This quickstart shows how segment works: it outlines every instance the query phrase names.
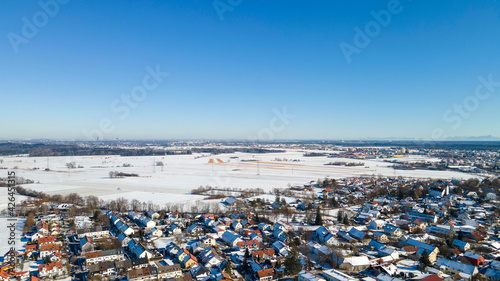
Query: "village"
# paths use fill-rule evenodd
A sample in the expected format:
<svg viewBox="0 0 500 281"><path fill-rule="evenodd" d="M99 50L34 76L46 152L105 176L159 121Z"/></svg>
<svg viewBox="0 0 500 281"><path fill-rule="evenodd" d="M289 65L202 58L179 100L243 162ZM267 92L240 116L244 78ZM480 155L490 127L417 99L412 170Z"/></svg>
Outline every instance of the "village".
<svg viewBox="0 0 500 281"><path fill-rule="evenodd" d="M92 197L83 198L74 193L67 196L48 196L42 193L24 202L20 212L27 216L23 231L24 247L4 254L0 275L1 280L69 279L74 280L278 280L321 281L352 280L376 281L403 280L500 280L500 236L498 232L500 215L497 198L500 194L500 182L498 178L479 180L430 180L382 177L353 178L316 180L305 184L250 197L245 193L230 191L232 195L220 199L225 211L214 213L179 212L175 210L153 210L146 204L129 203L126 199L106 205Z"/></svg>
<svg viewBox="0 0 500 281"><path fill-rule="evenodd" d="M254 1L232 0L190 1L138 1L0 0L0 27L4 35L0 87L3 117L0 128L0 281L500 281L500 55L500 1Z"/></svg>

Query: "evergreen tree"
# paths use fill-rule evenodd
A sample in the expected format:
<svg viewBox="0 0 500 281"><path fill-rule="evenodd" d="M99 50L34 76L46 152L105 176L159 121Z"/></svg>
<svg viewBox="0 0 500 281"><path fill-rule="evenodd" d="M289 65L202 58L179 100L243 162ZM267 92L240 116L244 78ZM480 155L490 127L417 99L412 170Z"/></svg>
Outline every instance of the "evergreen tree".
<svg viewBox="0 0 500 281"><path fill-rule="evenodd" d="M340 211L338 211L337 218L337 222L341 223L343 220L343 213Z"/></svg>
<svg viewBox="0 0 500 281"><path fill-rule="evenodd" d="M299 259L299 254L296 248L294 247L285 260L284 263L285 268L287 272L291 275L295 275L299 273L302 269L302 266Z"/></svg>
<svg viewBox="0 0 500 281"><path fill-rule="evenodd" d="M346 214L343 219L343 224L347 226L349 225L349 219L347 215L348 214Z"/></svg>
<svg viewBox="0 0 500 281"><path fill-rule="evenodd" d="M94 215L93 215L92 219L97 222L100 216L101 212L99 210L95 210L97 211L94 211Z"/></svg>
<svg viewBox="0 0 500 281"><path fill-rule="evenodd" d="M69 224L72 230L75 230L76 229L76 225L74 221L75 220L70 220Z"/></svg>
<svg viewBox="0 0 500 281"><path fill-rule="evenodd" d="M245 256L243 261L242 266L243 271L246 271L248 268L248 258Z"/></svg>
<svg viewBox="0 0 500 281"><path fill-rule="evenodd" d="M426 267L431 265L430 258L429 260L429 255L425 249L424 252L422 255L420 259L420 263L424 265Z"/></svg>
<svg viewBox="0 0 500 281"><path fill-rule="evenodd" d="M139 235L140 241L144 241L144 231L141 229L139 229Z"/></svg>
<svg viewBox="0 0 500 281"><path fill-rule="evenodd" d="M316 217L314 225L322 225L323 223L323 221L321 213L320 208L318 208L317 211Z"/></svg>
<svg viewBox="0 0 500 281"><path fill-rule="evenodd" d="M230 275L232 275L232 264L230 260L228 261L227 262L224 268L224 272L225 272Z"/></svg>

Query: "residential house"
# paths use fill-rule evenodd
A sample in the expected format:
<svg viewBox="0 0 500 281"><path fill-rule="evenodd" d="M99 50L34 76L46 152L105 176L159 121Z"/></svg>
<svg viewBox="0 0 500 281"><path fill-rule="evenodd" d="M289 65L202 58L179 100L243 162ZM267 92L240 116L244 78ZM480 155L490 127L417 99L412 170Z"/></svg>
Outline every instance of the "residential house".
<svg viewBox="0 0 500 281"><path fill-rule="evenodd" d="M308 271L301 271L298 275L298 281L326 281L324 278L313 273Z"/></svg>
<svg viewBox="0 0 500 281"><path fill-rule="evenodd" d="M203 237L202 236L201 241L202 243L207 246L215 246L217 244L216 240L212 237L208 235Z"/></svg>
<svg viewBox="0 0 500 281"><path fill-rule="evenodd" d="M58 262L56 263L52 263L39 265L38 268L38 277L42 278L45 277L60 276L64 274L65 272L62 265L62 262Z"/></svg>
<svg viewBox="0 0 500 281"><path fill-rule="evenodd" d="M106 227L93 227L95 228L79 229L77 231L77 235L78 239L80 239L84 237L88 237L93 239L97 238L108 237L111 235L108 228Z"/></svg>
<svg viewBox="0 0 500 281"><path fill-rule="evenodd" d="M429 259L431 263L435 263L437 259L437 256L440 250L436 247L422 242L414 239L407 239L405 243L409 245L418 247L416 254L417 254L419 258L425 252L427 252Z"/></svg>
<svg viewBox="0 0 500 281"><path fill-rule="evenodd" d="M375 233L374 231L373 238L374 240L381 243L386 243L388 242L388 238L386 234L382 232L378 231L376 231Z"/></svg>
<svg viewBox="0 0 500 281"><path fill-rule="evenodd" d="M348 232L350 236L362 243L366 244L372 239L366 233L362 231L357 229L358 228L353 227Z"/></svg>
<svg viewBox="0 0 500 281"><path fill-rule="evenodd" d="M222 235L221 239L229 246L232 247L236 247L238 242L243 241L238 234L235 233L230 231L225 231Z"/></svg>
<svg viewBox="0 0 500 281"><path fill-rule="evenodd" d="M149 258L153 257L153 254L151 252L147 251L145 247L142 244L138 243L134 240L130 240L128 244L129 251L138 259L143 258Z"/></svg>
<svg viewBox="0 0 500 281"><path fill-rule="evenodd" d="M345 257L339 267L340 269L345 270L349 272L358 272L363 270L369 267L370 266L370 262L367 256L355 256L351 257Z"/></svg>
<svg viewBox="0 0 500 281"><path fill-rule="evenodd" d="M329 270L325 270L320 274L328 281L355 281L359 279L350 276L346 274L341 272L334 269L327 269Z"/></svg>
<svg viewBox="0 0 500 281"><path fill-rule="evenodd" d="M202 228L199 226L195 224L193 224L186 229L186 233L189 234L193 235L198 234L202 232Z"/></svg>
<svg viewBox="0 0 500 281"><path fill-rule="evenodd" d="M231 205L229 206L236 204L238 200L239 199L237 199L234 197L229 197L224 201L227 205Z"/></svg>
<svg viewBox="0 0 500 281"><path fill-rule="evenodd" d="M125 256L123 252L123 249L111 249L109 250L102 250L91 252L85 254L86 262L87 265L103 262L112 261L118 261L125 260Z"/></svg>
<svg viewBox="0 0 500 281"><path fill-rule="evenodd" d="M466 252L464 255L464 256L472 265L477 266L483 265L485 264L485 260L484 257L478 254L475 254L470 252Z"/></svg>
<svg viewBox="0 0 500 281"><path fill-rule="evenodd" d="M409 219L411 221L418 219L422 220L420 221L425 221L433 223L436 223L438 219L438 216L434 215L426 214L418 212L410 212L406 213L406 215Z"/></svg>
<svg viewBox="0 0 500 281"><path fill-rule="evenodd" d="M260 245L258 241L256 240L249 240L247 241L241 241L237 243L237 245L238 249L242 250L249 249L250 251L254 251L259 249Z"/></svg>
<svg viewBox="0 0 500 281"><path fill-rule="evenodd" d="M341 243L323 226L319 226L314 232L314 234L317 238L320 243L326 245L338 245Z"/></svg>
<svg viewBox="0 0 500 281"><path fill-rule="evenodd" d="M479 228L479 229L473 232L466 236L468 238L477 242L483 241L487 239L489 236L487 232L484 228Z"/></svg>
<svg viewBox="0 0 500 281"><path fill-rule="evenodd" d="M160 216L160 214L151 210L149 210L146 214L147 216L153 220L158 220Z"/></svg>
<svg viewBox="0 0 500 281"><path fill-rule="evenodd" d="M267 259L275 257L275 250L271 248L272 249L267 249L253 252L252 254L253 260L267 260Z"/></svg>
<svg viewBox="0 0 500 281"><path fill-rule="evenodd" d="M39 246L39 258L44 259L44 258L53 254L60 251L61 245L59 244L53 243L49 243L51 244L46 244ZM82 251L83 253L83 250Z"/></svg>
<svg viewBox="0 0 500 281"><path fill-rule="evenodd" d="M275 249L277 253L281 255L282 256L287 256L290 250L288 246L282 242L281 241L277 241L272 244L273 249Z"/></svg>
<svg viewBox="0 0 500 281"><path fill-rule="evenodd" d="M234 221L231 225L231 227L234 231L239 232L243 227L243 225L238 221Z"/></svg>
<svg viewBox="0 0 500 281"><path fill-rule="evenodd" d="M91 239L88 237L84 237L80 239L79 246L80 249L82 254L85 254L83 253L94 251L95 246Z"/></svg>
<svg viewBox="0 0 500 281"><path fill-rule="evenodd" d="M167 232L171 235L180 235L182 234L182 230L180 226L178 226L180 225L176 223L171 225L169 231Z"/></svg>
<svg viewBox="0 0 500 281"><path fill-rule="evenodd" d="M500 281L500 270L498 270L491 268L487 268L485 272L484 271L484 276L490 281Z"/></svg>
<svg viewBox="0 0 500 281"><path fill-rule="evenodd" d="M476 266L461 263L459 262L446 259L442 258L439 258L436 263L436 265L446 273L449 274L458 274L462 273L467 275L471 277L475 275L479 272Z"/></svg>
<svg viewBox="0 0 500 281"><path fill-rule="evenodd" d="M152 227L147 235L150 237L161 237L163 234L162 230L159 229L155 227L153 227L153 229Z"/></svg>
<svg viewBox="0 0 500 281"><path fill-rule="evenodd" d="M190 269L190 273L193 279L201 281L202 280L206 280L210 275L210 270L203 266L197 266Z"/></svg>
<svg viewBox="0 0 500 281"><path fill-rule="evenodd" d="M114 275L116 272L115 263L112 261L102 261L104 262L100 262L93 264L89 265L89 271L92 275L99 274L106 276Z"/></svg>
<svg viewBox="0 0 500 281"><path fill-rule="evenodd" d="M459 248L460 250L465 251L469 250L470 248L470 244L467 242L456 239L453 242L453 246L455 246Z"/></svg>
<svg viewBox="0 0 500 281"><path fill-rule="evenodd" d="M167 265L163 263L157 261L157 265L158 279L164 280L165 279L170 279L177 278L182 276L182 270L179 264Z"/></svg>
<svg viewBox="0 0 500 281"><path fill-rule="evenodd" d="M117 237L120 241L122 243L122 247L126 247L128 244L128 242L132 239L130 238L123 233L119 233Z"/></svg>
<svg viewBox="0 0 500 281"><path fill-rule="evenodd" d="M397 226L389 224L386 224L383 229L385 234L386 234L391 237L397 237L395 238L401 237L403 233L402 232Z"/></svg>
<svg viewBox="0 0 500 281"><path fill-rule="evenodd" d="M368 228L374 230L382 230L386 223L384 220L371 220L369 225Z"/></svg>
<svg viewBox="0 0 500 281"><path fill-rule="evenodd" d="M42 245L46 244L55 243L55 236L49 236L47 237L42 237L38 238L37 243L38 245Z"/></svg>
<svg viewBox="0 0 500 281"><path fill-rule="evenodd" d="M190 254L189 254L182 259L181 264L184 268L188 269L193 267L198 266L198 261L194 255Z"/></svg>
<svg viewBox="0 0 500 281"><path fill-rule="evenodd" d="M153 266L147 266L147 267L135 269L131 270L127 272L127 280L131 281L152 280L156 280L158 275L157 268Z"/></svg>
<svg viewBox="0 0 500 281"><path fill-rule="evenodd" d="M216 267L220 266L223 262L222 258L218 256L217 252L212 249L211 247L206 247L199 255L199 259L202 265L203 264L206 268Z"/></svg>
<svg viewBox="0 0 500 281"><path fill-rule="evenodd" d="M264 281L275 280L275 271L273 268L269 268L267 269L263 269L256 272L256 276L258 281Z"/></svg>

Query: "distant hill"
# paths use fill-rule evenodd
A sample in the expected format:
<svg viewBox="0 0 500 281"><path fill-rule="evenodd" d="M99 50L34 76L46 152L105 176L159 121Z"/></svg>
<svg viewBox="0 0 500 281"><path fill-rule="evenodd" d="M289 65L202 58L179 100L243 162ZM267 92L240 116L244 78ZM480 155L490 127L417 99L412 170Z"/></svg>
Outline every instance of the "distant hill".
<svg viewBox="0 0 500 281"><path fill-rule="evenodd" d="M456 141L500 141L500 139L499 137L495 137L491 135L486 135L488 136L461 136L449 137L445 140Z"/></svg>

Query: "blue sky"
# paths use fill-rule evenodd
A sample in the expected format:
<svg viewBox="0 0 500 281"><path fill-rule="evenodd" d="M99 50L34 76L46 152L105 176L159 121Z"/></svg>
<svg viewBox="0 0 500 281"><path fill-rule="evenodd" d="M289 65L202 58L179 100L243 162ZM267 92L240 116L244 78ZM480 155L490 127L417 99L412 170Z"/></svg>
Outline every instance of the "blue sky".
<svg viewBox="0 0 500 281"><path fill-rule="evenodd" d="M83 139L100 135L104 138L167 139L174 138L341 139L402 137L427 139L460 136L500 135L500 87L496 81L500 80L500 3L496 1L313 1L187 1L67 1L43 0L39 1L0 1L0 83L2 114L0 121L0 138L42 138ZM119 100L144 84L148 67L170 73L146 92L146 97L128 104ZM358 48L355 42L356 28L366 33L366 27L376 27L371 32L369 44ZM348 61L339 45L344 43L357 48ZM391 15L383 25L377 22L372 13ZM283 121L275 113L284 111L293 116ZM480 82L479 77L493 81L488 88ZM28 33L30 23L37 29ZM474 93L479 86L480 98ZM43 9L48 4L50 15Z"/></svg>

